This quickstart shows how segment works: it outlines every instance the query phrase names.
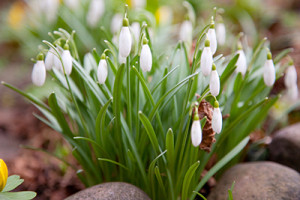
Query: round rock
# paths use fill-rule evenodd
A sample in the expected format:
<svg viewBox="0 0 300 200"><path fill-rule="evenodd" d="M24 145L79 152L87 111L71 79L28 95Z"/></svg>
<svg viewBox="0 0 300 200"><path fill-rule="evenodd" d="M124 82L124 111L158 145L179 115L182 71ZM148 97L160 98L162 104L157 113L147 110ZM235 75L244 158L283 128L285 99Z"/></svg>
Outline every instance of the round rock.
<svg viewBox="0 0 300 200"><path fill-rule="evenodd" d="M296 124L288 127L280 130L281 131L276 132L273 139L272 140L271 144L269 146L270 160L290 167L300 172L300 123Z"/></svg>
<svg viewBox="0 0 300 200"><path fill-rule="evenodd" d="M228 189L230 189L233 182L235 181L235 185L233 191L233 199L242 200L300 200L300 175L294 170L285 166L272 162L251 162L253 163L239 164L233 167L226 171L210 194L207 200L227 200L228 196Z"/></svg>
<svg viewBox="0 0 300 200"><path fill-rule="evenodd" d="M94 186L81 191L65 199L66 200L118 200L151 200L147 195L147 194L140 189L133 185L127 183L119 182L107 182L109 183L105 183Z"/></svg>

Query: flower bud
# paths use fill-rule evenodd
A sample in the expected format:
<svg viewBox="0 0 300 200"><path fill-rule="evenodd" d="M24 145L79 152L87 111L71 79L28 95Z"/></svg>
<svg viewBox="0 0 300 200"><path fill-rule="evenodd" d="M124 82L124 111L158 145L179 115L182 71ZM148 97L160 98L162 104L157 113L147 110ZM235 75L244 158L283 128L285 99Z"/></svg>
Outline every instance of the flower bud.
<svg viewBox="0 0 300 200"><path fill-rule="evenodd" d="M53 23L57 18L57 16L59 5L59 0L43 0L45 1L40 1L44 3L43 8L44 9L42 9L46 16L46 18L49 23Z"/></svg>
<svg viewBox="0 0 300 200"><path fill-rule="evenodd" d="M100 84L104 84L107 78L108 72L106 59L105 61L105 54L102 54L101 59L98 66L97 74L98 80Z"/></svg>
<svg viewBox="0 0 300 200"><path fill-rule="evenodd" d="M215 28L214 22L212 22L209 29L207 33L207 38L210 42L210 46L212 54L213 55L214 55L217 49L217 42Z"/></svg>
<svg viewBox="0 0 300 200"><path fill-rule="evenodd" d="M200 64L201 70L204 76L208 76L211 72L212 63L213 63L212 53L210 47L210 41L208 40L205 41L205 46L202 52L201 57Z"/></svg>
<svg viewBox="0 0 300 200"><path fill-rule="evenodd" d="M195 111L194 116L191 128L191 140L194 147L198 147L201 143L202 139L202 131L200 122L197 109L195 109Z"/></svg>
<svg viewBox="0 0 300 200"><path fill-rule="evenodd" d="M290 99L290 100L294 101L298 99L298 92L299 94L298 89L297 83L296 85L295 83L292 87L288 88L287 94Z"/></svg>
<svg viewBox="0 0 300 200"><path fill-rule="evenodd" d="M140 65L141 69L145 72L148 71L148 73L151 69L152 65L152 54L148 44L148 40L144 37L143 39L143 43L141 51L140 60Z"/></svg>
<svg viewBox="0 0 300 200"><path fill-rule="evenodd" d="M192 22L188 20L185 20L181 25L179 35L179 39L190 44L192 43L192 33L193 29Z"/></svg>
<svg viewBox="0 0 300 200"><path fill-rule="evenodd" d="M80 1L78 0L64 0L65 5L70 9L73 10L77 10L80 5Z"/></svg>
<svg viewBox="0 0 300 200"><path fill-rule="evenodd" d="M119 52L118 59L120 64L125 64L126 62L126 57L122 57Z"/></svg>
<svg viewBox="0 0 300 200"><path fill-rule="evenodd" d="M210 86L209 84L211 94L214 96L218 96L220 91L220 81L218 73L216 69L216 67L214 63L212 66L212 70L210 78Z"/></svg>
<svg viewBox="0 0 300 200"><path fill-rule="evenodd" d="M91 27L95 27L104 13L105 9L105 4L104 0L92 0L90 4L89 9L87 15L87 22Z"/></svg>
<svg viewBox="0 0 300 200"><path fill-rule="evenodd" d="M69 50L68 46L66 43L65 49L62 54L62 57L63 65L65 69L65 73L68 75L70 75L72 71L72 57Z"/></svg>
<svg viewBox="0 0 300 200"><path fill-rule="evenodd" d="M147 0L131 0L132 4L133 7L136 8L144 8L147 2Z"/></svg>
<svg viewBox="0 0 300 200"><path fill-rule="evenodd" d="M8 175L8 171L7 167L5 163L1 158L0 161L0 192L5 188L7 181Z"/></svg>
<svg viewBox="0 0 300 200"><path fill-rule="evenodd" d="M264 65L264 81L266 85L270 87L274 84L276 76L275 71L274 63L273 62L271 53L269 52L267 55L267 60Z"/></svg>
<svg viewBox="0 0 300 200"><path fill-rule="evenodd" d="M295 85L297 85L297 73L294 65L293 64L291 65L287 68L284 80L285 85L287 88L291 88Z"/></svg>
<svg viewBox="0 0 300 200"><path fill-rule="evenodd" d="M46 68L43 59L43 54L39 55L37 62L34 64L32 72L32 76L31 76L33 84L35 84L37 86L42 86L44 83L46 79Z"/></svg>
<svg viewBox="0 0 300 200"><path fill-rule="evenodd" d="M244 76L246 74L247 68L247 62L246 57L241 45L239 45L238 50L236 53L237 54L239 54L239 57L236 63L237 68L236 68L235 72L236 70L236 73L240 73L239 72Z"/></svg>
<svg viewBox="0 0 300 200"><path fill-rule="evenodd" d="M132 44L132 40L130 32L129 27L128 28L129 23L127 18L124 18L123 21L123 26L120 33L119 38L119 52L122 57L128 57L130 53Z"/></svg>
<svg viewBox="0 0 300 200"><path fill-rule="evenodd" d="M223 22L219 23L217 23L216 28L216 33L217 41L220 45L224 45L226 41L226 30L225 26Z"/></svg>
<svg viewBox="0 0 300 200"><path fill-rule="evenodd" d="M221 132L222 128L222 115L220 110L218 101L216 100L214 104L214 107L212 121L212 127L215 132L219 134Z"/></svg>

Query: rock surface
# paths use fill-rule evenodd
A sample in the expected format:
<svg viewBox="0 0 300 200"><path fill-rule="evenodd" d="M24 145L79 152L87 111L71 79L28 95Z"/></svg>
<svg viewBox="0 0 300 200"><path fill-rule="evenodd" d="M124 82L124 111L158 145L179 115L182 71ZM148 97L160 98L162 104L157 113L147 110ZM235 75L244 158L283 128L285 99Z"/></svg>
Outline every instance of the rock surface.
<svg viewBox="0 0 300 200"><path fill-rule="evenodd" d="M300 123L296 124L288 127L281 130L276 133L269 147L270 156L270 160L285 165L294 169L300 172Z"/></svg>
<svg viewBox="0 0 300 200"><path fill-rule="evenodd" d="M150 200L150 199L145 192L135 186L132 185L127 183L119 182L107 182L109 183L105 183L97 185L79 192L71 196L64 200L117 200Z"/></svg>
<svg viewBox="0 0 300 200"><path fill-rule="evenodd" d="M235 181L235 185L233 191L233 199L236 200L300 200L300 174L294 170L276 163L270 162L251 162L253 163L239 164L227 170L218 182L216 187L213 189L208 198L208 200L227 200L228 196L228 189L230 189L233 182Z"/></svg>

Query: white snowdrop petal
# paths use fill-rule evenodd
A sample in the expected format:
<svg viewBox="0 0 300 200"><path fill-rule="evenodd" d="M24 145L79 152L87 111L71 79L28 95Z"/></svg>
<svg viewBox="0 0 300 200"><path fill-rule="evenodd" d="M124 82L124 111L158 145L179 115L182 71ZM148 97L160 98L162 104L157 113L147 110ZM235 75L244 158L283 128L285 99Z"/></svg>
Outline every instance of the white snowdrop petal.
<svg viewBox="0 0 300 200"><path fill-rule="evenodd" d="M193 146L197 147L201 144L202 138L202 132L201 127L200 120L195 120L197 121L193 121L191 128L191 139Z"/></svg>
<svg viewBox="0 0 300 200"><path fill-rule="evenodd" d="M71 10L75 10L79 7L80 3L79 0L64 0L64 2L68 8L69 7Z"/></svg>
<svg viewBox="0 0 300 200"><path fill-rule="evenodd" d="M132 0L131 3L132 1L132 6L135 8L144 8L147 2L146 0Z"/></svg>
<svg viewBox="0 0 300 200"><path fill-rule="evenodd" d="M293 85L293 86L288 88L287 94L290 100L294 101L298 99L298 93L299 93L297 84Z"/></svg>
<svg viewBox="0 0 300 200"><path fill-rule="evenodd" d="M295 68L292 64L292 66L289 66L286 71L284 82L285 82L285 86L288 88L292 88L293 86L297 84L297 73Z"/></svg>
<svg viewBox="0 0 300 200"><path fill-rule="evenodd" d="M133 24L132 22L131 29L136 43L140 42L139 41L140 31L140 24L138 22L134 22Z"/></svg>
<svg viewBox="0 0 300 200"><path fill-rule="evenodd" d="M191 43L192 41L192 30L193 32L192 22L188 20L185 20L181 25L179 35L179 39L185 42Z"/></svg>
<svg viewBox="0 0 300 200"><path fill-rule="evenodd" d="M211 72L210 81L210 86L209 84L211 94L214 96L218 96L220 91L220 81L218 73L216 70L214 70Z"/></svg>
<svg viewBox="0 0 300 200"><path fill-rule="evenodd" d="M37 86L41 86L45 83L46 77L46 70L45 66L44 61L37 61L36 65L35 63L34 65L31 78L32 78L32 82Z"/></svg>
<svg viewBox="0 0 300 200"><path fill-rule="evenodd" d="M59 6L59 0L44 0L43 11L45 13L47 21L51 23L55 21L57 17L57 14Z"/></svg>
<svg viewBox="0 0 300 200"><path fill-rule="evenodd" d="M62 54L62 60L64 65L65 71L67 75L70 75L72 71L72 57L69 50L64 50Z"/></svg>
<svg viewBox="0 0 300 200"><path fill-rule="evenodd" d="M47 70L51 70L54 65L54 59L55 55L53 54L54 52L55 51L51 48L50 48L46 55L45 60L46 71Z"/></svg>
<svg viewBox="0 0 300 200"><path fill-rule="evenodd" d="M121 14L119 13L118 13L114 15L111 22L111 30L114 35L116 33L121 30L123 18Z"/></svg>
<svg viewBox="0 0 300 200"><path fill-rule="evenodd" d="M213 130L217 133L220 133L222 129L222 116L219 106L218 108L214 108L213 112L212 125Z"/></svg>
<svg viewBox="0 0 300 200"><path fill-rule="evenodd" d="M236 64L237 67L236 70L237 73L241 72L243 76L246 74L247 68L247 63L245 54L243 50L238 50L236 54L239 54L239 57Z"/></svg>
<svg viewBox="0 0 300 200"><path fill-rule="evenodd" d="M211 72L213 60L212 55L211 49L208 47L204 47L201 57L200 64L201 70L204 76L208 76Z"/></svg>
<svg viewBox="0 0 300 200"><path fill-rule="evenodd" d="M220 45L224 45L226 41L226 29L224 23L219 23L217 24L216 25L216 31L217 41Z"/></svg>
<svg viewBox="0 0 300 200"><path fill-rule="evenodd" d="M62 71L63 71L62 66L61 60L59 58L56 52L55 51L54 58L54 66L57 70ZM60 54L60 56L62 52L57 48L57 49Z"/></svg>
<svg viewBox="0 0 300 200"><path fill-rule="evenodd" d="M128 57L128 54L129 56L131 50L132 40L129 28L127 27L122 27L119 37L119 52L122 57Z"/></svg>
<svg viewBox="0 0 300 200"><path fill-rule="evenodd" d="M122 64L126 63L126 57L122 57L119 53L118 60L119 58L119 63Z"/></svg>
<svg viewBox="0 0 300 200"><path fill-rule="evenodd" d="M105 9L105 5L104 0L92 0L90 4L87 16L87 20L88 24L92 27L95 27L104 13Z"/></svg>
<svg viewBox="0 0 300 200"><path fill-rule="evenodd" d="M217 49L217 42L215 29L210 28L207 33L207 37L210 42L210 46L212 54L213 55L214 55Z"/></svg>
<svg viewBox="0 0 300 200"><path fill-rule="evenodd" d="M142 46L142 48L140 58L140 64L141 68L144 72L149 71L151 70L152 64L152 54L148 44L146 44Z"/></svg>
<svg viewBox="0 0 300 200"><path fill-rule="evenodd" d="M264 69L264 76L263 74L265 84L270 87L274 84L276 76L275 72L275 68L273 62L273 60L269 60L269 59L265 62Z"/></svg>
<svg viewBox="0 0 300 200"><path fill-rule="evenodd" d="M98 66L97 73L98 80L100 84L104 84L107 78L108 73L107 64L106 60L105 59L101 59Z"/></svg>

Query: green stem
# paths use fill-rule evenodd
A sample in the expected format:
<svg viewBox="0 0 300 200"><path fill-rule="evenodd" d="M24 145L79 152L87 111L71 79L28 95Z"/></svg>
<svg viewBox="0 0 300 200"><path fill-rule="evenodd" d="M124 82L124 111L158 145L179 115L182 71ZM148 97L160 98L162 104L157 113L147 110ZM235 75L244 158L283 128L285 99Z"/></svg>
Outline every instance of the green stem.
<svg viewBox="0 0 300 200"><path fill-rule="evenodd" d="M128 116L127 121L129 128L130 131L132 131L132 113L131 106L132 108L131 101L131 95L130 78L130 59L128 55L126 65L127 81L127 114Z"/></svg>

